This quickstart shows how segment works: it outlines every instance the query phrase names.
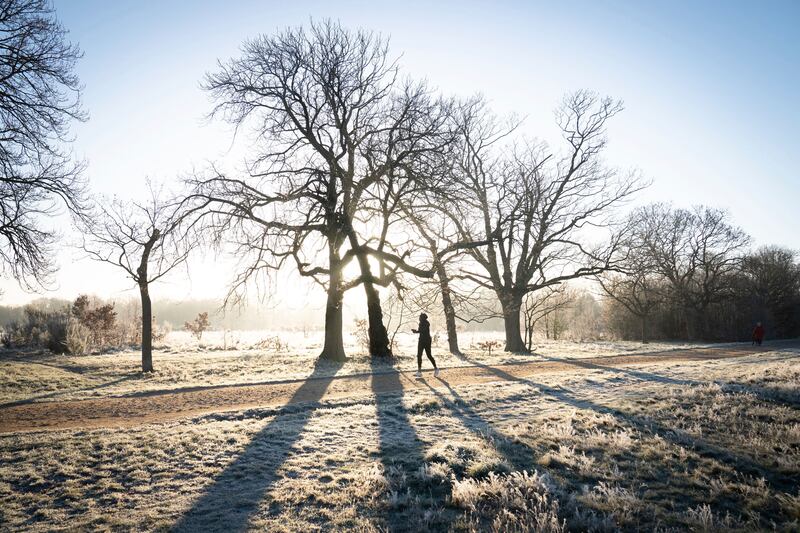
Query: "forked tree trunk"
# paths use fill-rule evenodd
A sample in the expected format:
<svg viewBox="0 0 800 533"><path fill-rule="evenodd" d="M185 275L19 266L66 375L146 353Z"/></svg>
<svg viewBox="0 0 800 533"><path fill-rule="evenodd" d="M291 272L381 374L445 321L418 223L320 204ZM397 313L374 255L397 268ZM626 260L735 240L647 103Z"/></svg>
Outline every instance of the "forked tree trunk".
<svg viewBox="0 0 800 533"><path fill-rule="evenodd" d="M152 357L152 306L147 283L140 283L139 286L141 298L142 310L142 341L141 345L142 359L142 372L154 372Z"/></svg>
<svg viewBox="0 0 800 533"><path fill-rule="evenodd" d="M387 329L383 323L383 317L381 304L379 294L372 283L365 282L364 285L367 301L368 321L369 326L368 331L370 347L370 355L378 357L391 357L392 355Z"/></svg>
<svg viewBox="0 0 800 533"><path fill-rule="evenodd" d="M455 355L461 355L458 343L455 310L452 301L452 294L449 283L449 278L445 267L440 260L436 260L435 265L439 281L443 310L446 324L449 352Z"/></svg>
<svg viewBox="0 0 800 533"><path fill-rule="evenodd" d="M367 255L363 253L356 254L361 274L365 280L363 284L367 301L369 347L371 356L378 357L391 357L392 355L388 333L383 321L383 314L379 294L374 285L369 279L372 279L372 274ZM359 249L359 243L354 233L350 232L348 236L351 246L355 249Z"/></svg>

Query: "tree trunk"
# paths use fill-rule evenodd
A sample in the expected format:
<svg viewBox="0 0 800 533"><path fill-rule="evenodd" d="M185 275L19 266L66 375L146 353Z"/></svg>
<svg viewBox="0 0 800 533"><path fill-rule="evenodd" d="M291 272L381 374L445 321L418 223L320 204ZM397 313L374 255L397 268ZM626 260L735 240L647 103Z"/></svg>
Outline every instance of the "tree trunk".
<svg viewBox="0 0 800 533"><path fill-rule="evenodd" d="M520 298L510 296L505 298L501 298L501 302L504 319L504 325L506 341L505 351L517 353L530 353L526 347L520 331L520 323L522 302Z"/></svg>
<svg viewBox="0 0 800 533"><path fill-rule="evenodd" d="M343 345L343 294L341 288L341 271L340 260L335 249L331 246L329 253L330 274L327 295L325 322L325 336L323 349L320 355L321 358L333 361L343 361L347 358Z"/></svg>
<svg viewBox="0 0 800 533"><path fill-rule="evenodd" d="M525 325L525 335L526 347L529 352L532 348L532 340L534 328L534 324L529 321L526 316Z"/></svg>
<svg viewBox="0 0 800 533"><path fill-rule="evenodd" d="M370 346L370 355L380 357L391 357L392 355L387 331L383 323L383 316L379 293L375 288L373 284L365 281L364 286L367 299L367 305L369 329L368 331Z"/></svg>
<svg viewBox="0 0 800 533"><path fill-rule="evenodd" d="M383 316L379 294L371 280L373 278L367 254L363 253L358 253L356 255L364 282L364 287L367 301L368 321L369 325L368 330L370 349L370 355L380 357L391 357L392 355L388 333L383 322ZM359 244L354 233L351 231L348 236L351 246L355 249L359 249Z"/></svg>
<svg viewBox="0 0 800 533"><path fill-rule="evenodd" d="M647 315L642 315L641 318L641 328L642 342L643 344L647 344L649 342L647 338L646 324L647 320Z"/></svg>
<svg viewBox="0 0 800 533"><path fill-rule="evenodd" d="M439 281L443 310L446 324L449 352L455 355L461 355L458 343L455 310L452 302L452 298L448 275L444 266L440 261L436 260L435 264Z"/></svg>
<svg viewBox="0 0 800 533"><path fill-rule="evenodd" d="M327 300L325 320L325 336L323 349L319 358L335 361L344 361L346 357L343 345L343 321L342 296L340 290L333 290L329 289Z"/></svg>
<svg viewBox="0 0 800 533"><path fill-rule="evenodd" d="M153 372L154 370L152 359L152 306L147 283L139 283L142 308L142 340L141 344L142 358L142 372Z"/></svg>

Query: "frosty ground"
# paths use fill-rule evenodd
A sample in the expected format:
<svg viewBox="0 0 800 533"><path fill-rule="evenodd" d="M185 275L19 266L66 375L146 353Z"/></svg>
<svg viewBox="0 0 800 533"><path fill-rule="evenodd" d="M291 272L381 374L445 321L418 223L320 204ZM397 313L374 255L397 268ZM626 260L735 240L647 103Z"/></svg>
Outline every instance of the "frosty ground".
<svg viewBox="0 0 800 533"><path fill-rule="evenodd" d="M55 355L48 352L8 352L0 356L0 403L115 396L147 391L193 387L265 382L309 377L313 371L316 376L342 375L394 369L403 370L416 370L415 335L400 333L396 339L395 358L391 361L374 363L354 336L350 336L345 347L350 358L343 364L317 364L317 357L323 341L321 333L253 331L249 332L208 332L199 343L184 332L174 332L156 346L154 362L157 373L142 375L140 353L132 349L109 354L83 356ZM537 361L544 361L548 357L578 358L637 353L663 352L697 346L684 343L595 342L589 343L539 340L534 347L534 355L516 355L502 351L502 334L494 332L462 333L462 347L472 361L491 364ZM434 345L434 354L440 367L459 366L472 363L446 352L446 341L436 338ZM480 343L494 340L501 346L490 353L479 348Z"/></svg>
<svg viewBox="0 0 800 533"><path fill-rule="evenodd" d="M126 428L15 433L0 436L0 525L7 530L97 529L196 530L266 529L271 531L518 530L798 530L800 519L800 348L792 342L742 357L704 361L658 362L623 368L587 368L520 378L498 369L492 383L449 385L445 369L439 381L427 374L422 388L396 393L298 403ZM158 373L151 378L115 380L135 374L135 353L70 358L16 353L2 355L3 401L48 401L222 382L258 382L288 376L329 376L371 370L368 358L356 357L342 365L313 365L313 348L222 350L177 345L156 355ZM527 360L641 352L641 345L544 343ZM441 358L449 365L507 363L508 357L468 349L465 359ZM404 356L397 364L406 369L416 363ZM648 350L662 351L678 347L651 345Z"/></svg>

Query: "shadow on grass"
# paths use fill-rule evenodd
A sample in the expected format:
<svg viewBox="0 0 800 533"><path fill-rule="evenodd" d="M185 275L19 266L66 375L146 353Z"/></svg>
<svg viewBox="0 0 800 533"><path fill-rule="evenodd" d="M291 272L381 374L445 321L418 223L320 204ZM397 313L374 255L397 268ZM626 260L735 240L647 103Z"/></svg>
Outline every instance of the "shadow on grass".
<svg viewBox="0 0 800 533"><path fill-rule="evenodd" d="M653 381L665 384L676 385L700 385L698 381L674 378L650 372L619 366L608 366L576 359L561 358L549 356L541 356L546 360L553 362L557 362L591 370L598 370L621 373L645 381Z"/></svg>
<svg viewBox="0 0 800 533"><path fill-rule="evenodd" d="M391 495L385 503L388 508L380 510L385 514L385 530L394 532L407 531L447 531L452 520L452 511L438 506L446 501L450 491L450 483L436 484L423 483L418 479L417 471L426 463L423 444L402 403L402 391L401 372L374 374L371 381L374 396L378 421L379 454L387 479L405 479L406 493L402 486L400 490ZM424 518L426 523L414 523L420 517ZM383 390L394 391L389 393L379 392Z"/></svg>
<svg viewBox="0 0 800 533"><path fill-rule="evenodd" d="M460 422L464 427L478 436L487 440L500 452L513 470L520 471L524 470L531 471L535 466L534 450L524 443L515 442L495 428L473 409L469 405L451 386L448 382L440 377L436 379L447 388L452 399L448 398L434 387L426 382L425 384L433 395L437 397Z"/></svg>
<svg viewBox="0 0 800 533"><path fill-rule="evenodd" d="M101 384L84 387L78 389L62 391L56 391L27 398L0 404L0 409L7 408L34 403L41 400L58 398L68 394L100 390L120 383L141 377L141 372L136 372Z"/></svg>
<svg viewBox="0 0 800 533"><path fill-rule="evenodd" d="M276 478L276 473L291 453L293 445L297 442L315 409L314 404L321 399L334 377L330 376L320 379L318 374L330 372L330 362L318 360L310 378L301 385L274 418L252 438L245 448L216 478L173 527L174 531L194 532L199 531L243 531L248 527L248 523ZM296 402L304 402L305 405L291 405Z"/></svg>
<svg viewBox="0 0 800 533"><path fill-rule="evenodd" d="M793 476L774 471L747 457L689 434L679 429L667 426L651 418L634 414L593 402L593 401L575 397L565 390L553 388L526 378L517 377L502 370L474 361L469 361L502 379L527 385L550 397L563 403L579 409L589 409L601 414L611 415L624 424L643 432L655 434L679 446L687 446L701 456L715 460L727 465L741 473L758 478L763 477L776 489L790 493L795 491L799 480Z"/></svg>
<svg viewBox="0 0 800 533"><path fill-rule="evenodd" d="M697 386L709 383L694 380L674 378L652 372L624 367L613 367L580 360L542 356L547 360L592 370L599 370L624 374L643 381L648 381L677 386ZM751 394L762 401L788 406L794 408L800 407L800 403L784 396L770 394L761 388L737 382L716 382L723 387L723 393L735 392Z"/></svg>

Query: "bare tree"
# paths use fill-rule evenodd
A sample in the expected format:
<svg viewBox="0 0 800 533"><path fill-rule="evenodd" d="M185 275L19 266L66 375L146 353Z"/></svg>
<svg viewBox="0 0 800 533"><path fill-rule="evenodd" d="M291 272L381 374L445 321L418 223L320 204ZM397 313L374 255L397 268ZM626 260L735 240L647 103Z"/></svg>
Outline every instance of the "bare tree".
<svg viewBox="0 0 800 533"><path fill-rule="evenodd" d="M61 205L73 214L80 215L85 208L84 182L81 178L82 163L73 162L64 147L71 141L69 131L72 122L86 120L80 105L80 84L73 67L81 54L80 49L66 40L67 32L56 19L50 3L46 0L0 0L0 268L28 288L45 284L55 268L52 262L52 246L57 238L56 230L42 226L41 221L53 216Z"/></svg>
<svg viewBox="0 0 800 533"><path fill-rule="evenodd" d="M570 306L575 299L573 292L569 289L567 285L554 285L535 292L527 293L523 301L523 307L522 311L524 335L526 348L528 351L532 351L533 335L537 324L543 319L547 320L552 315Z"/></svg>
<svg viewBox="0 0 800 533"><path fill-rule="evenodd" d="M123 270L138 287L141 299L142 338L141 347L143 372L153 372L152 347L152 334L153 318L150 285L161 279L187 260L193 241L189 232L178 231L180 219L175 202L165 201L161 190L149 184L149 198L144 202L132 202L116 199L98 204L89 220L80 226L84 236L82 247L93 259L110 264Z"/></svg>
<svg viewBox="0 0 800 533"><path fill-rule="evenodd" d="M759 314L762 322L769 322L772 337L791 337L800 332L800 266L797 262L797 252L776 246L765 246L744 257L741 269L745 282L744 290Z"/></svg>
<svg viewBox="0 0 800 533"><path fill-rule="evenodd" d="M434 278L428 280L427 276L414 278L414 300L419 309L429 309L434 305L441 306L447 334L449 352L455 355L461 355L458 340L457 320L464 323L475 322L482 322L498 316L497 312L481 293L481 286L474 284L465 287L464 280L456 279L454 273L458 271L458 266L469 249L487 245L488 241L484 240L471 242L459 240L460 234L449 221L449 217L443 214L453 202L458 202L459 195L449 192L433 189L426 192L429 198L422 201L417 201L403 207L404 218L413 228L418 250L424 250L425 258L424 262L432 265Z"/></svg>
<svg viewBox="0 0 800 533"><path fill-rule="evenodd" d="M749 241L747 234L739 228L731 224L727 211L704 206L697 206L691 209L675 209L668 205L659 203L643 207L634 213L631 225L634 232L632 236L634 246L646 254L647 260L668 283L670 291L669 295L684 311L687 338L706 337L712 333L708 331L709 310L712 305L720 303L732 297L734 293L734 277L739 269Z"/></svg>
<svg viewBox="0 0 800 533"><path fill-rule="evenodd" d="M646 269L636 268L628 270L624 273L607 273L598 277L600 285L607 296L621 304L624 308L639 320L641 329L641 342L645 344L649 342L647 328L648 319L655 310L664 302L659 285L659 279Z"/></svg>
<svg viewBox="0 0 800 533"><path fill-rule="evenodd" d="M369 213L382 212L380 184L393 189L417 178L407 169L411 160L441 144L436 135L447 111L422 84L399 83L397 65L389 58L386 40L368 31L349 32L335 22L311 23L308 31L298 28L245 42L241 57L219 65L219 71L207 77L205 86L219 101L215 112L238 126L253 126L257 140L257 154L249 164L247 175L239 179L219 172L190 179L194 192L187 200L220 236L227 232L251 259L233 286L241 289L256 276L292 264L300 275L313 279L327 290L325 341L321 357L340 360L345 357L342 338L342 303L345 291L363 285L367 299L371 354L391 355L377 287L392 284L399 270L430 276L430 272L408 265L402 253L387 245L389 210L381 221L370 220ZM344 267L355 258L361 275L345 280ZM375 273L369 257L378 259L380 272Z"/></svg>
<svg viewBox="0 0 800 533"><path fill-rule="evenodd" d="M606 123L622 109L621 103L581 90L566 97L557 113L557 120L567 143L567 153L559 157L542 144L528 144L503 150L499 143L509 130L500 128L479 99L473 102L464 109L462 150L456 167L457 178L471 193L472 201L452 206L453 221L462 233L461 241L491 241L486 246L469 250L476 267L467 269L460 275L496 293L501 306L505 325L506 351L527 352L520 330L522 302L525 295L577 278L594 276L613 267L612 261L618 241L613 239L606 245L591 247L586 243L585 228L608 226L613 208L644 186L634 174L622 175L602 163L601 156L606 144Z"/></svg>
<svg viewBox="0 0 800 533"><path fill-rule="evenodd" d="M643 247L641 241L636 238L638 218L635 214L629 221L629 225L621 230L622 238L621 245L617 251L619 256L616 261L618 272L606 272L596 277L605 295L622 305L626 310L638 319L640 323L642 344L648 342L647 324L650 317L656 309L664 304L665 299L663 279L658 273L657 265Z"/></svg>

